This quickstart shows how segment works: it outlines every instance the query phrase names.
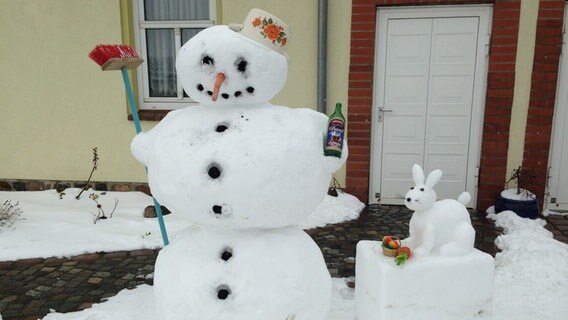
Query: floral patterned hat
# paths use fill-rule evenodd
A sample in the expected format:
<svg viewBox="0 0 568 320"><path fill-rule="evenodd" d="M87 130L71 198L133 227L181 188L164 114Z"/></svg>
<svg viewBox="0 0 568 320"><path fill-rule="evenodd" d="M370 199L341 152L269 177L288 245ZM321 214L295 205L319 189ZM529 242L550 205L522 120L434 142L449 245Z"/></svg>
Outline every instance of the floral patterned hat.
<svg viewBox="0 0 568 320"><path fill-rule="evenodd" d="M290 39L290 30L284 22L275 16L267 12L260 9L255 8L250 10L242 25L240 24L231 24L229 27L233 30L247 37L260 43L265 46L286 56L285 51Z"/></svg>

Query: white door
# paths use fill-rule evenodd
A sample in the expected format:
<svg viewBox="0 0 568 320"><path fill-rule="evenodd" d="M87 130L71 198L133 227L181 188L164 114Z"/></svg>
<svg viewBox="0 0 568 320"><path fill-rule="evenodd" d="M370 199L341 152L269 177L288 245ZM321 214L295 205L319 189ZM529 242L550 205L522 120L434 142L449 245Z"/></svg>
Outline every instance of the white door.
<svg viewBox="0 0 568 320"><path fill-rule="evenodd" d="M420 164L426 172L436 169L442 169L445 175L435 188L439 198L455 198L466 189L474 198L470 205L475 203L485 85L490 6L451 8L380 9L378 16L378 29L373 128L372 182L370 199L380 199L382 204L402 204L404 195L412 184L411 168L414 163Z"/></svg>
<svg viewBox="0 0 568 320"><path fill-rule="evenodd" d="M568 83L568 60L566 44L568 37L564 32L564 38L560 66L559 77L557 85L557 93L553 129L553 138L551 146L548 188L549 194L546 205L547 209L556 210L568 210L568 127L568 95L568 90L566 90ZM565 13L564 29L568 24L567 6Z"/></svg>

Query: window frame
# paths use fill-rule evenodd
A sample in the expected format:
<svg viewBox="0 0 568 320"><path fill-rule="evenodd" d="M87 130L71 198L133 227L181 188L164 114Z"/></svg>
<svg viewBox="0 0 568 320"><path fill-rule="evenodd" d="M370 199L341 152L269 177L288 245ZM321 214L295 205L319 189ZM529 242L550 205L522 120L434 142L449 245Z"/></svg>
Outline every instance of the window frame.
<svg viewBox="0 0 568 320"><path fill-rule="evenodd" d="M133 23L135 46L137 51L142 58L147 62L147 52L146 29L174 29L175 53L179 52L182 45L181 40L181 29L207 28L216 24L216 0L209 0L209 14L210 20L177 20L145 21L144 0L133 0ZM148 63L143 63L137 73L138 100L140 110L172 110L182 108L196 103L192 98L183 97L183 90L179 81L177 81L177 93L178 97L150 97L149 91L148 67Z"/></svg>

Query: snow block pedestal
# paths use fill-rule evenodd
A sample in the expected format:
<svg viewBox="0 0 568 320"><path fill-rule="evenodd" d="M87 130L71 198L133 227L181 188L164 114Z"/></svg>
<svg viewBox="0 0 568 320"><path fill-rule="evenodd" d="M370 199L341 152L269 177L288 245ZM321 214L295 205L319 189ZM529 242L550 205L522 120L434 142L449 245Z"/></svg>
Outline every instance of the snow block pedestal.
<svg viewBox="0 0 568 320"><path fill-rule="evenodd" d="M393 257L383 256L380 241L360 241L357 246L356 265L355 308L356 320L385 320L389 319L406 320L440 320L491 319L494 282L494 260L490 255L475 249L470 254L452 257L436 256L414 257L401 266L397 266Z"/></svg>

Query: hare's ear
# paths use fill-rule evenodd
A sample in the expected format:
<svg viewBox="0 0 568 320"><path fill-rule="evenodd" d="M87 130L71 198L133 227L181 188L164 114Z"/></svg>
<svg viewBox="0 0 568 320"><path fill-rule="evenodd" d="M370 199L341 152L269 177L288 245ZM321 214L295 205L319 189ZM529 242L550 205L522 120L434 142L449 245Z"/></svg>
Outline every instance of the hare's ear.
<svg viewBox="0 0 568 320"><path fill-rule="evenodd" d="M424 179L425 179L424 175L423 170L418 164L414 164L412 168L412 171L413 179L416 185L419 185L424 184Z"/></svg>
<svg viewBox="0 0 568 320"><path fill-rule="evenodd" d="M441 178L443 173L441 170L437 169L436 169L429 174L426 180L425 185L430 188L431 188L439 182Z"/></svg>

